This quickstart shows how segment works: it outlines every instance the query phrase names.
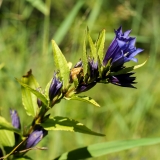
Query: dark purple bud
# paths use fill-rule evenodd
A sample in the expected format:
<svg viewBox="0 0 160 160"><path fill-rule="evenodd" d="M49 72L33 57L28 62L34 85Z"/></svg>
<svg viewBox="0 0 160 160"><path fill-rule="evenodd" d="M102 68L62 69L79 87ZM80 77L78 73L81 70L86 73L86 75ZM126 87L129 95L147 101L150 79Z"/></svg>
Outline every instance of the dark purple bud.
<svg viewBox="0 0 160 160"><path fill-rule="evenodd" d="M76 92L77 94L83 92L87 91L96 85L96 82L93 82L89 84L79 84L79 85L76 90Z"/></svg>
<svg viewBox="0 0 160 160"><path fill-rule="evenodd" d="M20 129L21 128L20 121L17 111L15 110L10 109L10 113L12 121L12 124L15 128Z"/></svg>
<svg viewBox="0 0 160 160"><path fill-rule="evenodd" d="M133 77L129 77L135 73L125 73L127 74L123 74L109 77L109 82L116 85L123 87L137 88L132 85L133 84L137 83L133 81L137 78Z"/></svg>
<svg viewBox="0 0 160 160"><path fill-rule="evenodd" d="M97 78L99 73L98 70L98 63L96 62L93 61L95 60L89 60L88 64L89 62L90 74L91 81L93 78L93 80Z"/></svg>
<svg viewBox="0 0 160 160"><path fill-rule="evenodd" d="M62 86L62 82L58 80L60 79L56 78L56 74L55 73L51 83L49 90L49 97L51 101L52 101L54 97L58 94Z"/></svg>
<svg viewBox="0 0 160 160"><path fill-rule="evenodd" d="M29 148L33 147L39 143L43 137L45 137L48 133L49 132L45 130L40 126L36 126L35 129L29 136L26 143L26 149Z"/></svg>
<svg viewBox="0 0 160 160"><path fill-rule="evenodd" d="M41 107L42 106L42 102L38 97L37 100L38 107Z"/></svg>

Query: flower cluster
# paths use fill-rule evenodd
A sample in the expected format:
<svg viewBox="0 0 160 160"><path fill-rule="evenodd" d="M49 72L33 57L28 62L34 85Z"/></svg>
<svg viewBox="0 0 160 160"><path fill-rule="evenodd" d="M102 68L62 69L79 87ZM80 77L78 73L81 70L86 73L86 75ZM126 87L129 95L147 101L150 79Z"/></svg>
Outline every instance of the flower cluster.
<svg viewBox="0 0 160 160"><path fill-rule="evenodd" d="M134 80L137 79L134 77L130 77L135 73L133 72L119 73L117 72L126 68L124 65L127 62L132 61L137 62L137 59L134 57L138 54L143 51L143 49L137 48L135 46L136 38L134 37L130 37L129 35L131 31L132 30L129 30L123 33L122 31L122 27L121 27L116 30L115 31L115 37L111 43L103 59L102 64L100 64L100 61L94 61L94 58L88 58L88 69L87 74L85 77L82 73L81 75L78 87L76 89L76 93L78 93L86 91L90 89L98 83L112 83L112 84L124 87L127 87L136 88L132 85L135 84ZM83 65L82 61L80 61L73 67L76 68L81 67L82 69L80 70L83 70ZM102 72L102 76L100 76L100 72Z"/></svg>

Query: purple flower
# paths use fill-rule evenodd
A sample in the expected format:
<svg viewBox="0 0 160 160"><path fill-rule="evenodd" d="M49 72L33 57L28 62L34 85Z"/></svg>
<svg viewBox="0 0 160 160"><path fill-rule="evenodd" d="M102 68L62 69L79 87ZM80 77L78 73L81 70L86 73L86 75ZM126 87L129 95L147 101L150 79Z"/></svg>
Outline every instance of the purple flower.
<svg viewBox="0 0 160 160"><path fill-rule="evenodd" d="M122 27L121 27L117 30L115 30L115 33L116 35L114 39L110 45L108 49L104 58L103 63L105 65L107 64L110 59L111 61L111 69L123 66L124 63L129 61L131 60L137 62L137 59L135 57L137 54L143 51L143 49L137 48L135 46L136 38L128 36L130 35L131 30L129 30L123 33L122 31Z"/></svg>
<svg viewBox="0 0 160 160"><path fill-rule="evenodd" d="M109 82L116 85L124 87L136 88L131 84L133 84L137 83L133 81L137 78L133 77L129 77L135 73L132 72L130 73L129 73L113 76L109 77Z"/></svg>
<svg viewBox="0 0 160 160"><path fill-rule="evenodd" d="M52 101L55 96L57 95L62 86L62 82L58 80L60 79L56 78L56 73L55 73L50 86L49 91L49 97L51 101Z"/></svg>
<svg viewBox="0 0 160 160"><path fill-rule="evenodd" d="M29 136L26 143L26 149L29 148L33 147L40 142L42 138L46 136L48 133L49 132L45 130L40 126L36 126L35 129Z"/></svg>
<svg viewBox="0 0 160 160"><path fill-rule="evenodd" d="M20 121L18 114L16 110L10 109L10 113L12 121L12 124L15 128L20 129L21 128Z"/></svg>

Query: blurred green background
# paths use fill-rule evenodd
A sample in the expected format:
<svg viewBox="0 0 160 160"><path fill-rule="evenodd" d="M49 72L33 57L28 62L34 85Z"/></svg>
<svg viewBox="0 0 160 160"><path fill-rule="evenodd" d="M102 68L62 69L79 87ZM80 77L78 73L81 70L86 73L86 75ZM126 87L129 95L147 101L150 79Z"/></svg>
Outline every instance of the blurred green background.
<svg viewBox="0 0 160 160"><path fill-rule="evenodd" d="M77 120L87 125L92 130L106 134L106 137L99 137L86 135L78 133L51 131L49 134L39 145L48 147L48 151L39 151L37 150L31 151L27 154L38 160L46 159L50 160L62 153L76 148L100 142L117 140L132 139L144 137L153 137L160 136L160 76L160 66L159 62L160 56L160 1L158 0L101 0L60 0L56 1L48 0L0 0L0 68L3 67L0 71L0 114L6 117L10 122L9 108L13 108L18 110L21 120L23 128L32 120L26 114L22 105L20 85L16 82L15 77L19 78L32 68L33 73L43 89L53 75L54 68L51 44L51 39L54 39L59 45L66 58L74 64L79 60L82 55L82 43L85 28L88 26L91 32L91 35L95 41L100 31L105 28L106 30L106 39L105 48L106 50L114 36L113 30L118 28L122 25L123 31L132 29L131 35L137 37L137 47L144 48L144 52L137 56L140 64L148 59L147 64L136 71L137 82L136 86L138 89L123 88L112 85L98 85L91 90L81 95L89 95L96 100L101 106L101 108L97 108L91 105L81 102L73 101L69 102L64 100L52 109L52 116L56 115L66 116ZM143 147L112 154L94 159L99 160L107 159L108 160L152 160L159 157L160 144L155 146ZM134 65L131 61L128 65Z"/></svg>

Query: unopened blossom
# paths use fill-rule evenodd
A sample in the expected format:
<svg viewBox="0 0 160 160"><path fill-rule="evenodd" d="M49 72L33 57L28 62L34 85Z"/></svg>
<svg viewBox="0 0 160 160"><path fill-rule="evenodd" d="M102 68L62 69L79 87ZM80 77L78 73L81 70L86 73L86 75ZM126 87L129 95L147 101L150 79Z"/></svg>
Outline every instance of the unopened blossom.
<svg viewBox="0 0 160 160"><path fill-rule="evenodd" d="M84 92L87 91L96 85L97 82L94 81L94 82L88 84L84 83L80 83L76 90L76 93Z"/></svg>
<svg viewBox="0 0 160 160"><path fill-rule="evenodd" d="M91 81L95 80L98 76L99 72L98 74L98 63L96 62L93 61L95 60L90 60L89 58L89 63L88 61L90 72L89 70L90 74L90 81Z"/></svg>
<svg viewBox="0 0 160 160"><path fill-rule="evenodd" d="M55 73L51 83L49 90L49 97L52 102L53 99L58 93L62 86L62 82L56 77L56 75Z"/></svg>
<svg viewBox="0 0 160 160"><path fill-rule="evenodd" d="M125 73L127 74L123 74L109 77L109 82L116 85L123 87L125 87L136 88L132 85L136 83L137 82L134 82L136 78L134 77L130 77L135 73Z"/></svg>
<svg viewBox="0 0 160 160"><path fill-rule="evenodd" d="M26 143L26 149L29 148L33 147L41 141L43 137L45 137L48 133L49 132L45 130L40 126L36 126L35 129L29 136Z"/></svg>
<svg viewBox="0 0 160 160"><path fill-rule="evenodd" d="M12 124L15 128L20 129L21 128L20 121L18 114L16 110L10 109L10 113L12 122Z"/></svg>

